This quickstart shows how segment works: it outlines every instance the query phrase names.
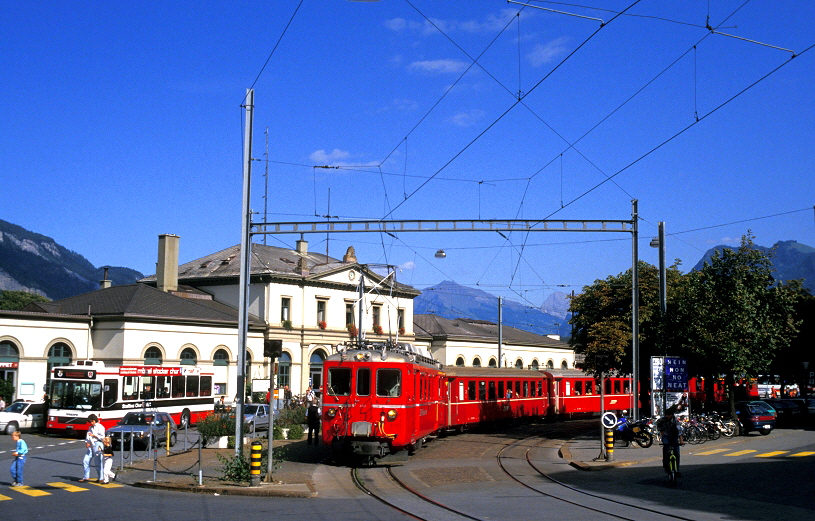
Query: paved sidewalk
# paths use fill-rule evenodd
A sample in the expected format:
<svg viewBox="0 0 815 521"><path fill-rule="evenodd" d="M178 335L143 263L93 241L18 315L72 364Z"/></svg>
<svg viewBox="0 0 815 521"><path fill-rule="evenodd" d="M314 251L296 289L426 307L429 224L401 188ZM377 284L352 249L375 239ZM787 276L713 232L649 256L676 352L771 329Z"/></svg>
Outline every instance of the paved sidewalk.
<svg viewBox="0 0 815 521"><path fill-rule="evenodd" d="M330 450L324 446L309 446L306 441L274 440L273 453L277 451L284 453L285 461L278 461L272 471L271 482L252 487L244 483L223 480L224 464L219 457L230 459L235 455L234 449L205 448L174 452L168 457L161 449L155 462L151 459L138 461L132 466L126 466L123 471L117 473L116 481L137 487L208 494L291 497L317 497L317 492L313 485L312 474L318 465L329 458ZM118 469L119 455L117 451L115 463Z"/></svg>
<svg viewBox="0 0 815 521"><path fill-rule="evenodd" d="M599 428L596 435L582 435L563 442L558 454L573 467L580 470L591 471L604 470L646 463L661 462L662 458L662 452L660 446L656 443L648 448L642 448L633 443L624 448L620 443L615 444L609 461L602 452L602 445L600 441Z"/></svg>

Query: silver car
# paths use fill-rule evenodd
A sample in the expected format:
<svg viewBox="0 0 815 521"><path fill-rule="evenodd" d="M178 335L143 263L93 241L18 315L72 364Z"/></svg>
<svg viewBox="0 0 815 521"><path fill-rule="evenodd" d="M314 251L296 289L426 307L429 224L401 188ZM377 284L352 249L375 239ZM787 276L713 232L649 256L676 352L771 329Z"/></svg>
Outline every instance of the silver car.
<svg viewBox="0 0 815 521"><path fill-rule="evenodd" d="M43 429L45 425L47 410L47 405L44 403L38 403L18 401L5 408L0 414L0 432L10 434L16 431L39 430Z"/></svg>
<svg viewBox="0 0 815 521"><path fill-rule="evenodd" d="M166 443L167 437L167 424L170 428L169 442L170 446L174 446L177 440L177 428L176 424L169 414L162 412L128 412L117 425L107 430L106 435L110 437L113 447L122 445L124 449L129 449L132 432L134 446L145 448L149 446L152 432L153 446L157 447Z"/></svg>
<svg viewBox="0 0 815 521"><path fill-rule="evenodd" d="M270 419L268 405L264 404L247 404L244 408L244 417L247 431L252 433L258 430L268 430Z"/></svg>

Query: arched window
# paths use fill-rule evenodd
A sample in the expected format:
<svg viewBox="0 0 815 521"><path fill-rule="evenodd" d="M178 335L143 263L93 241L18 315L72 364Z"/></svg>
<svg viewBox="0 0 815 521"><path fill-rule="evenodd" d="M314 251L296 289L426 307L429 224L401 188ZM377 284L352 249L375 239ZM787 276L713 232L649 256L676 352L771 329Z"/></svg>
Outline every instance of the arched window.
<svg viewBox="0 0 815 521"><path fill-rule="evenodd" d="M539 366L539 364L537 360L536 359L532 361L531 368L533 370L538 370Z"/></svg>
<svg viewBox="0 0 815 521"><path fill-rule="evenodd" d="M49 350L48 355L46 381L47 384L51 378L51 370L53 367L66 366L70 365L72 358L72 351L69 345L62 342L57 342Z"/></svg>
<svg viewBox="0 0 815 521"><path fill-rule="evenodd" d="M213 356L213 365L218 366L225 366L229 365L230 358L227 350L223 349L217 349Z"/></svg>
<svg viewBox="0 0 815 521"><path fill-rule="evenodd" d="M326 356L325 352L320 349L316 349L311 355L310 360L309 374L312 388L315 392L319 392L322 381L322 372L323 362Z"/></svg>
<svg viewBox="0 0 815 521"><path fill-rule="evenodd" d="M458 367L464 367L465 365L465 361L463 357L459 356L460 357L457 357L455 364Z"/></svg>
<svg viewBox="0 0 815 521"><path fill-rule="evenodd" d="M549 359L546 366L549 369L553 369L554 367L553 360Z"/></svg>
<svg viewBox="0 0 815 521"><path fill-rule="evenodd" d="M490 358L489 363L488 362L489 367L497 367L497 363L495 358Z"/></svg>
<svg viewBox="0 0 815 521"><path fill-rule="evenodd" d="M190 348L186 348L182 350L180 357L180 363L183 365L197 365L197 355L194 349Z"/></svg>
<svg viewBox="0 0 815 521"><path fill-rule="evenodd" d="M15 344L9 341L0 341L0 363L7 364L8 369L0 368L0 378L10 383L12 389L16 389L16 371L17 373L16 365L19 364L19 351ZM13 398L13 396L5 398Z"/></svg>
<svg viewBox="0 0 815 521"><path fill-rule="evenodd" d="M563 360L561 364L561 369L569 369L567 360Z"/></svg>
<svg viewBox="0 0 815 521"><path fill-rule="evenodd" d="M284 351L278 359L278 386L282 388L284 386L291 386L291 358L289 354Z"/></svg>
<svg viewBox="0 0 815 521"><path fill-rule="evenodd" d="M481 367L481 362L480 358L476 357L473 361L473 367Z"/></svg>
<svg viewBox="0 0 815 521"><path fill-rule="evenodd" d="M523 369L523 360L520 358L518 358L515 363L515 368L519 369Z"/></svg>
<svg viewBox="0 0 815 521"><path fill-rule="evenodd" d="M144 365L162 365L162 360L163 356L161 350L155 346L151 346L145 351L144 358Z"/></svg>

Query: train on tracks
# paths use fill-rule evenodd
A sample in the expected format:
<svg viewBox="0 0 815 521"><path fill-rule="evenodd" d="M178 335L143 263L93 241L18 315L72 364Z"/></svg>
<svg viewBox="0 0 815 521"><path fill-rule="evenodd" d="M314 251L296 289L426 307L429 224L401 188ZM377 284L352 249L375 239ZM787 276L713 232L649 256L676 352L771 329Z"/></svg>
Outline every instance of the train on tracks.
<svg viewBox="0 0 815 521"><path fill-rule="evenodd" d="M619 412L633 407L630 378L605 378L605 389L600 389L600 381L578 370L526 370L510 368L464 367L444 366L409 343L349 344L338 347L338 352L326 358L323 367L321 422L322 442L331 445L337 458L348 456L360 464L404 461L428 439L443 434L462 430L482 423L525 419L566 418L599 415L603 398L603 410Z"/></svg>

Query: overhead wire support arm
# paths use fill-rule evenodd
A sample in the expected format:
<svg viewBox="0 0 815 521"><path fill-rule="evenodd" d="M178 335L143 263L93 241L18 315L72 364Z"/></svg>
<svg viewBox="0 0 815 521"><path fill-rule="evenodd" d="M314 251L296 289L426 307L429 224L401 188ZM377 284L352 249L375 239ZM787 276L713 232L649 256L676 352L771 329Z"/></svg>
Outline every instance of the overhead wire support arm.
<svg viewBox="0 0 815 521"><path fill-rule="evenodd" d="M540 232L553 231L615 233L632 233L634 226L633 220L548 220L513 219L497 220L463 220L354 220L287 222L252 222L254 230L251 235L321 233L366 233L375 232L388 233L411 232L444 232L463 231L486 232Z"/></svg>
<svg viewBox="0 0 815 521"><path fill-rule="evenodd" d="M736 39L775 49L791 53L793 58L797 56L797 54L795 51L777 46L772 45L754 40L718 31L709 25L708 24L707 29L713 34L725 36Z"/></svg>
<svg viewBox="0 0 815 521"><path fill-rule="evenodd" d="M599 21L603 27L606 23L600 18L586 16L553 9L520 2L512 0L507 0L507 3L520 5L531 8L538 9L555 13L586 19Z"/></svg>

